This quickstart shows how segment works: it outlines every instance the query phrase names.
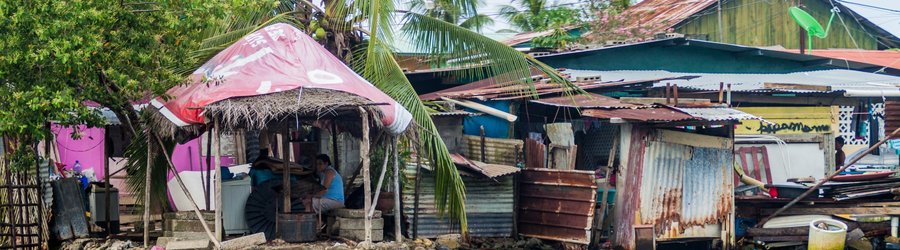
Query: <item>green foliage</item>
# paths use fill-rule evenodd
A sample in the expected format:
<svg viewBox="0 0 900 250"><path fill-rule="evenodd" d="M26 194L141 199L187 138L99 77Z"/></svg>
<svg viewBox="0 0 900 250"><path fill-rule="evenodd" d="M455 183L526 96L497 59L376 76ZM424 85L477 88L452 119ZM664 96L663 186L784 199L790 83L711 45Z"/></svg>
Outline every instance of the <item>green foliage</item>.
<svg viewBox="0 0 900 250"><path fill-rule="evenodd" d="M477 0L414 0L409 3L411 11L438 19L450 23L457 24L464 28L472 30L479 31L486 26L492 25L494 21L491 17L477 12L477 7L484 2Z"/></svg>
<svg viewBox="0 0 900 250"><path fill-rule="evenodd" d="M545 6L546 1L540 0L522 0L513 2L519 2L520 7L516 7L511 5L505 5L501 7L500 12L501 16L522 32L541 31L567 27L576 26L584 22L585 15L581 10L565 7L551 7Z"/></svg>

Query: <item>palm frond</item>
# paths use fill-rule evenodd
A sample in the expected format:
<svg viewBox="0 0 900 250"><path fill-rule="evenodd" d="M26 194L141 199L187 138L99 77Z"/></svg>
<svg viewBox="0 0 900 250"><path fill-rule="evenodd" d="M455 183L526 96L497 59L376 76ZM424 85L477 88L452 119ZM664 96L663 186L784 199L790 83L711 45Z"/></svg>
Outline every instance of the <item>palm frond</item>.
<svg viewBox="0 0 900 250"><path fill-rule="evenodd" d="M372 34L364 52L361 57L356 57L357 62L351 63L361 75L389 96L405 107L412 115L418 127L418 141L427 152L422 152L430 158L435 170L435 180L436 206L440 214L446 213L459 221L463 232L467 232L467 220L465 212L465 186L455 166L449 156L449 151L439 135L427 109L397 63L392 52L390 40L384 40L383 37L391 37L392 28L385 28L384 24L390 22L390 15L394 12L392 0L371 0L366 13L370 16L368 25L371 29Z"/></svg>
<svg viewBox="0 0 900 250"><path fill-rule="evenodd" d="M136 200L138 204L144 204L144 195L148 190L145 184L146 178L146 172L148 157L147 153L148 146L153 147L154 154L153 154L151 170L151 186L149 189L151 196L151 204L168 204L168 200L166 192L167 188L166 182L167 182L168 165L167 160L163 155L161 150L157 144L148 144L149 137L145 130L140 130L125 149L124 156L127 160L125 165L126 171L125 183L128 190L137 197L141 197ZM167 152L171 155L175 146L175 142L170 140L165 142Z"/></svg>
<svg viewBox="0 0 900 250"><path fill-rule="evenodd" d="M494 24L494 20L489 16L482 14L477 14L467 19L458 25L471 30L480 31L483 27Z"/></svg>
<svg viewBox="0 0 900 250"><path fill-rule="evenodd" d="M496 81L504 86L513 85L525 86L528 88L510 88L514 91L524 91L529 93L515 93L519 94L534 94L531 68L535 69L551 77L552 83L559 84L566 88L568 93L584 92L561 76L552 68L521 52L501 43L464 28L430 17L414 13L407 13L402 31L409 36L408 41L412 41L419 50L427 51L438 60L448 58L458 66L470 69L461 71L465 78L484 78L488 76L495 77Z"/></svg>

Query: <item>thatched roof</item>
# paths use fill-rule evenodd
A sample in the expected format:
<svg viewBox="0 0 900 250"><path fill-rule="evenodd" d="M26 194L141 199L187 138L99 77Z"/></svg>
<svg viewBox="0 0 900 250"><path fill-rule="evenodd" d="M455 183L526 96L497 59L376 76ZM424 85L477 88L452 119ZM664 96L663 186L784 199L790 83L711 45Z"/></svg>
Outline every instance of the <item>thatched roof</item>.
<svg viewBox="0 0 900 250"><path fill-rule="evenodd" d="M378 104L360 96L345 92L333 90L312 88L302 88L263 95L232 98L207 105L203 109L203 115L208 118L215 117L219 118L223 130L248 129L261 129L266 128L273 129L296 126L297 121L307 124L322 125L322 122L329 122L334 119L342 130L359 131L361 121L357 111L359 107L364 107L370 116L369 121L379 121L381 117L380 110L375 108ZM179 127L166 118L155 108L150 108L151 121L157 133L166 136L173 136L177 134L198 135L206 128L202 125ZM381 127L381 122L369 122L372 126Z"/></svg>

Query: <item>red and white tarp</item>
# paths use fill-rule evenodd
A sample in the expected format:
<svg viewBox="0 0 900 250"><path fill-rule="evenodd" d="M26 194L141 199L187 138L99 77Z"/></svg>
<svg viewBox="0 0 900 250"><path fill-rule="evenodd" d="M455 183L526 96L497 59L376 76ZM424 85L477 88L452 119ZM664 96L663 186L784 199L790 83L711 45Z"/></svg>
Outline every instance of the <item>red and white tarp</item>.
<svg viewBox="0 0 900 250"><path fill-rule="evenodd" d="M358 75L314 40L303 32L290 25L278 23L266 27L250 34L218 54L204 64L192 74L190 84L175 87L166 92L170 99L155 98L151 102L161 113L178 126L185 126L206 123L201 109L210 104L230 98L261 95L302 88L315 88L341 91L357 95L368 99L375 103L386 103L390 105L378 105L382 113L382 123L387 131L396 134L406 130L412 119L411 114L394 100Z"/></svg>

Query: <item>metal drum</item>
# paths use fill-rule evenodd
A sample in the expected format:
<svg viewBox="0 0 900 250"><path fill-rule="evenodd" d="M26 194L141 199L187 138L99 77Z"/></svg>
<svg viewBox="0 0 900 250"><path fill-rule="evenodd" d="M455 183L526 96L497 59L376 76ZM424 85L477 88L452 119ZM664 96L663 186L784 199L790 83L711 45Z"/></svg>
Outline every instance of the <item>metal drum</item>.
<svg viewBox="0 0 900 250"><path fill-rule="evenodd" d="M286 242L309 242L317 240L317 232L316 228L317 222L317 215L314 213L298 213L286 214L278 213L278 223L280 238Z"/></svg>

